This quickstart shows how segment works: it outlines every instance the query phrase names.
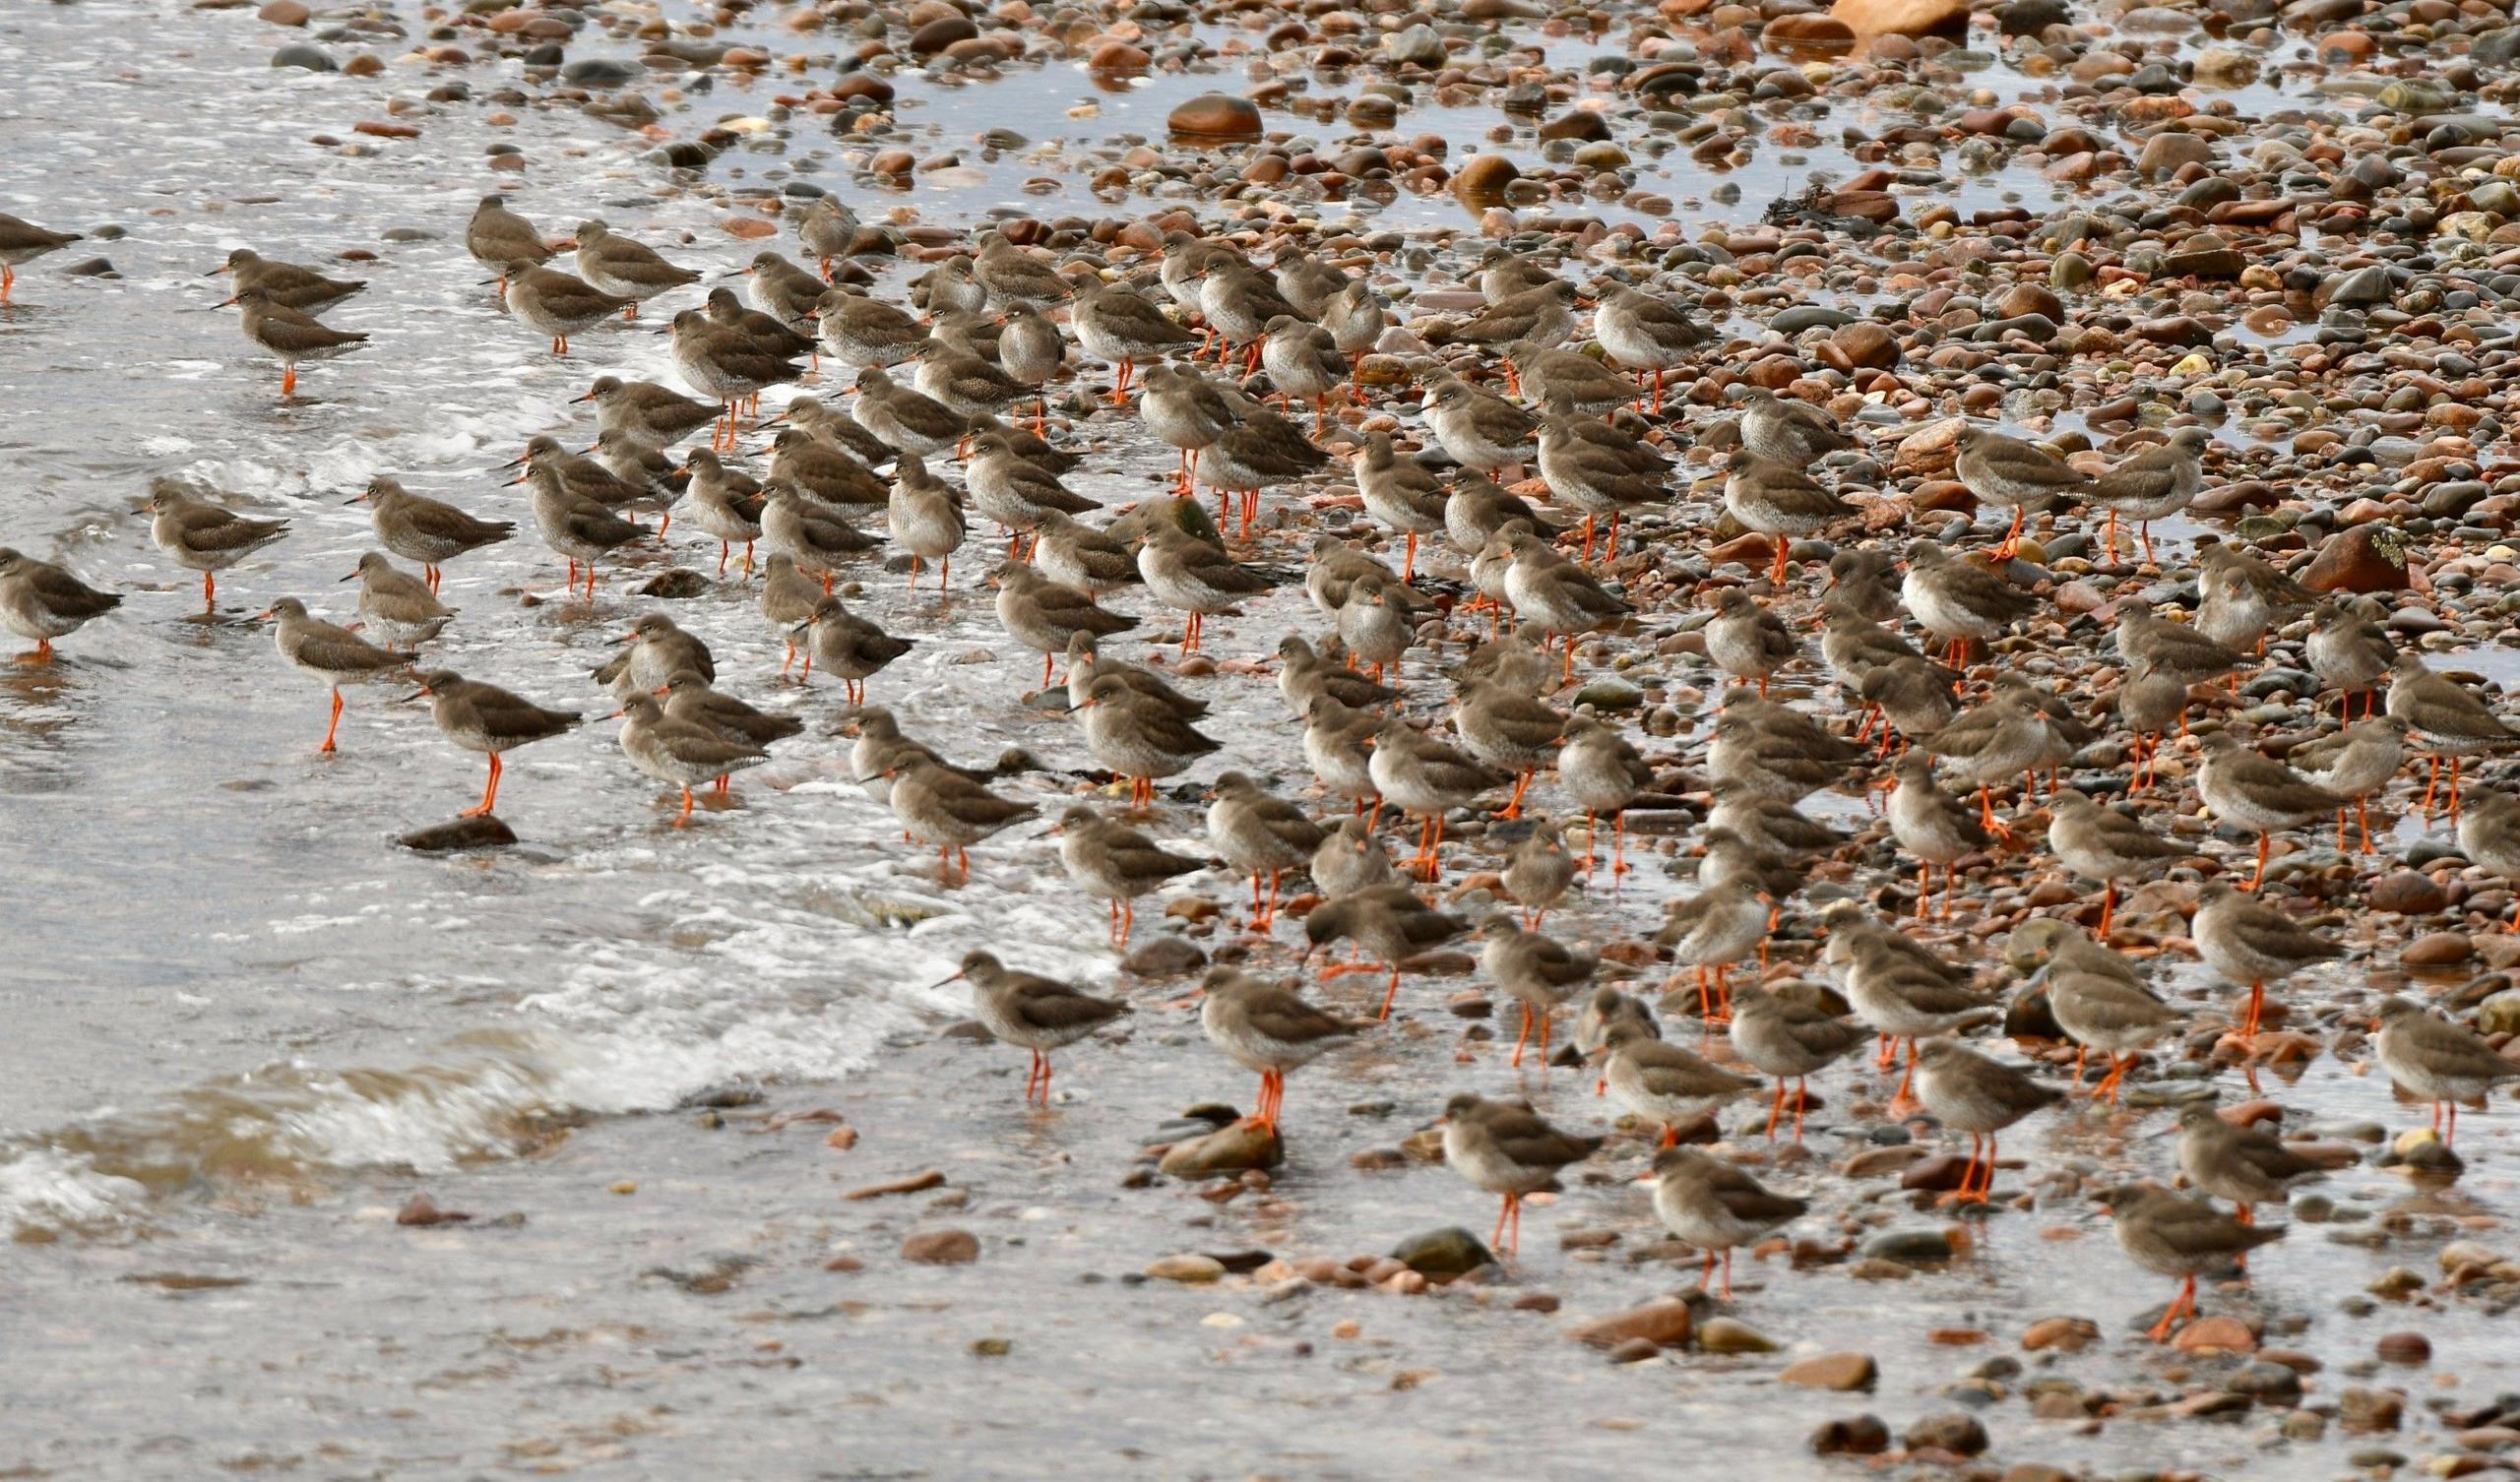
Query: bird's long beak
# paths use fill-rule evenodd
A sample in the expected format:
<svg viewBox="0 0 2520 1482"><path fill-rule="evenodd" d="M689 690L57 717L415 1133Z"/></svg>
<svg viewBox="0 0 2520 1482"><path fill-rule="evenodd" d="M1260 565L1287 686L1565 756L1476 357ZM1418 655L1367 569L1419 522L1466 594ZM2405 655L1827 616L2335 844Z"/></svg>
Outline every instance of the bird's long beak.
<svg viewBox="0 0 2520 1482"><path fill-rule="evenodd" d="M596 393L592 390L576 398L570 399L570 404L574 404L593 401L596 398Z"/></svg>
<svg viewBox="0 0 2520 1482"><path fill-rule="evenodd" d="M272 620L276 615L276 609L267 608L262 611L254 614L252 620L259 621Z"/></svg>
<svg viewBox="0 0 2520 1482"><path fill-rule="evenodd" d="M228 274L232 271L226 264L222 265L201 276L206 278L223 276Z"/></svg>
<svg viewBox="0 0 2520 1482"><path fill-rule="evenodd" d="M345 584L359 579L361 573L354 571L338 580L339 583Z"/></svg>
<svg viewBox="0 0 2520 1482"><path fill-rule="evenodd" d="M425 685L410 695L402 697L396 702L400 704L409 704L430 696L434 693Z"/></svg>
<svg viewBox="0 0 2520 1482"><path fill-rule="evenodd" d="M369 493L363 491L343 502L344 506L353 505L368 501L371 497Z"/></svg>
<svg viewBox="0 0 2520 1482"><path fill-rule="evenodd" d="M639 642L640 636L636 631L619 637L615 642L625 644Z"/></svg>
<svg viewBox="0 0 2520 1482"><path fill-rule="evenodd" d="M966 975L963 971L959 971L933 984L928 985L929 992L941 988L953 982L964 979Z"/></svg>
<svg viewBox="0 0 2520 1482"><path fill-rule="evenodd" d="M626 710L618 710L605 715L601 718L623 718L626 714Z"/></svg>

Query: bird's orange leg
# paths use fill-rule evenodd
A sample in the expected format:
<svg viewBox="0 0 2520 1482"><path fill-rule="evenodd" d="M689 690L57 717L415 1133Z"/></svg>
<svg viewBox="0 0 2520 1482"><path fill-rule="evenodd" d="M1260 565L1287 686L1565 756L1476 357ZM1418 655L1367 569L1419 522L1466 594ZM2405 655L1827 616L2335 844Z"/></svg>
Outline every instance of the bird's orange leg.
<svg viewBox="0 0 2520 1482"><path fill-rule="evenodd" d="M462 811L458 817L476 817L487 816L492 812L503 769L502 759L498 753L489 753L487 777L482 797L474 807Z"/></svg>
<svg viewBox="0 0 2520 1482"><path fill-rule="evenodd" d="M2157 1342L2166 1341L2180 1316L2194 1312L2194 1293L2196 1278L2191 1275L2186 1277L2173 1302L2153 1328L2148 1329L2147 1336Z"/></svg>

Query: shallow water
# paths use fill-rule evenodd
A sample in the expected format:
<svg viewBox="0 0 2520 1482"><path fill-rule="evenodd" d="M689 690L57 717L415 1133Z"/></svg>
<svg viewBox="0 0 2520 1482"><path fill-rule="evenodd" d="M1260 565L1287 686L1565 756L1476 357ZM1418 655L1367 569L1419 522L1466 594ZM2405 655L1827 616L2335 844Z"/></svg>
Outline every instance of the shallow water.
<svg viewBox="0 0 2520 1482"><path fill-rule="evenodd" d="M1035 824L975 852L973 886L945 893L848 777L836 691L768 684L780 645L739 589L669 605L748 700L804 712L809 731L680 833L600 721L514 756L501 806L525 844L492 858L429 859L390 841L473 800L480 771L384 684L353 691L338 757L315 756L324 694L284 667L247 614L285 594L339 615L367 523L340 502L379 471L481 513L522 513L499 468L536 432L592 425L567 402L603 371L670 380L659 315L582 338L564 362L496 309L459 238L473 196L500 188L552 234L595 213L682 260L728 269L749 256L708 195L793 167L845 188L837 145L802 127L795 158L734 151L693 192L666 188L643 139L561 106L421 110L419 141L363 140L350 128L437 80L404 61L367 80L269 68L284 33L237 13L94 3L0 10L0 208L53 224L128 231L32 266L0 320L0 463L13 476L5 537L125 592L123 611L67 640L57 667L0 673L0 788L17 847L1 891L15 960L0 982L0 1225L9 1245L0 1474L193 1477L218 1468L365 1477L582 1470L597 1476L1082 1474L1391 1476L1469 1466L1585 1477L1726 1431L1788 1457L1819 1416L1875 1408L1897 1425L1948 1404L1938 1387L2049 1311L2100 1318L2112 1342L2068 1372L2121 1384L2162 1366L2117 1329L2146 1301L2088 1209L1998 1215L1972 1261L1895 1286L1774 1269L1744 1281L1743 1317L1796 1349L1868 1348L1887 1378L1863 1402L1780 1395L1771 1359L1695 1360L1614 1371L1511 1301L1123 1288L1114 1279L1172 1250L1373 1251L1431 1223L1484 1224L1480 1201L1436 1167L1359 1177L1345 1160L1420 1126L1450 1084L1508 1085L1501 1064L1458 1065L1433 987L1404 989L1405 1027L1297 1081L1298 1152L1271 1213L1118 1186L1139 1135L1195 1097L1242 1095L1175 1001L1144 990L1128 1043L1074 1051L1056 1113L1020 1117L1007 1056L929 1037L966 1000L939 981L972 946L1018 944L1027 967L1107 983L1112 960ZM1158 79L1124 93L1060 68L966 87L904 80L902 114L969 166L858 204L961 223L1000 207L1101 214L1073 157L1237 75ZM871 690L965 762L1025 746L1057 770L1090 765L1066 721L1011 703L1038 675L993 623L975 539L946 605L869 568L864 607L922 645ZM516 598L558 573L531 532L449 567L448 599L464 610L435 658L549 703L607 709L586 677L647 601L627 591L662 558L610 571L596 608ZM2427 1222L2388 1257L2299 1234L2264 1263L2257 1301L2314 1324L2306 1344L2350 1357L2392 1327L2427 1328L2472 1398L2509 1387L2514 1358L2467 1312L2338 1319L2333 1301L2393 1259L2421 1266L2447 1227ZM304 262L364 248L369 290L325 317L376 336L367 351L309 367L286 404L204 273L243 244ZM296 529L222 581L222 622L191 622L199 584L150 545L138 502L155 473L193 476ZM1558 1225L1651 1229L1642 1191L1602 1184L1535 1215L1521 1280L1589 1317L1683 1280L1553 1248ZM2249 1471L2263 1428L2038 1428L2015 1403L1987 1415L2001 1456ZM1728 207L1681 152L1639 166L1687 223L1750 220L1812 168L1853 171L1833 146L1791 167L1764 150ZM1228 765L1289 774L1274 693L1214 679ZM1098 420L1077 437L1098 456L1070 484L1115 505L1161 487L1171 462ZM2283 1095L2309 1118L2408 1119L2379 1086L2325 1060ZM2120 1139L2158 1124L2081 1114L2034 1125L2009 1150L2160 1161ZM2508 1111L2474 1122L2460 1201L2508 1207ZM1676 886L1650 867L1621 898L1571 913L1570 936L1645 931ZM905 1228L948 1221L983 1234L981 1266L929 1272L893 1257ZM1472 223L1460 202L1407 197L1332 208L1423 234ZM932 1165L969 1204L839 1203L837 1192ZM1224 655L1255 653L1313 615L1289 591L1225 629ZM667 127L761 111L783 84L717 79ZM861 1149L828 1150L821 1123L763 1132L760 1115L843 1106ZM1963 206L2056 199L2043 181L1969 177ZM686 1099L740 1081L770 1096L710 1129ZM418 1190L482 1223L407 1230L392 1212ZM1398 133L1484 131L1484 109L1404 111ZM2376 1209L2405 1198L2388 1174L2347 1171L2339 1199ZM1563 1073L1545 1094L1552 1115L1589 1124L1601 1109ZM724 1256L750 1261L719 1295L677 1283ZM1988 1348L1931 1348L1926 1327L1985 1326ZM1003 784L1048 806L1073 784L1055 772ZM1552 1386L1546 1426L1506 1409L1537 1382ZM1035 142L987 160L970 142L995 126ZM2008 101L2035 89L1997 66L1975 77ZM484 166L494 142L527 152L521 176ZM92 246L119 278L60 275ZM1174 805L1158 834L1193 840L1195 809ZM522 74L484 65L463 73L477 94ZM1550 59L1573 65L1594 42L1552 38ZM2333 1469L2339 1439L2290 1454Z"/></svg>

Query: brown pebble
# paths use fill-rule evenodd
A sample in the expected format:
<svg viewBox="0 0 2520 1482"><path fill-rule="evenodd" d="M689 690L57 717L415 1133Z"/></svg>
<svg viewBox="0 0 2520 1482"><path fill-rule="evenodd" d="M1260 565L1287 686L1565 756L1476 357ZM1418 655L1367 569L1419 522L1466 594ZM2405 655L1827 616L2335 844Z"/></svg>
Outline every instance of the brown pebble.
<svg viewBox="0 0 2520 1482"><path fill-rule="evenodd" d="M2375 1348L2376 1355L2385 1362L2413 1366L2427 1363L2431 1355L2431 1345L2427 1337L2420 1332L2407 1331L2386 1334L2377 1341Z"/></svg>
<svg viewBox="0 0 2520 1482"><path fill-rule="evenodd" d="M850 1190L844 1196L845 1200L859 1201L895 1195L919 1192L942 1185L946 1180L941 1170L929 1169L903 1178Z"/></svg>
<svg viewBox="0 0 2520 1482"><path fill-rule="evenodd" d="M970 1264L979 1258L980 1245L976 1235L956 1227L914 1232L905 1240L901 1253L904 1260L917 1264L943 1266Z"/></svg>

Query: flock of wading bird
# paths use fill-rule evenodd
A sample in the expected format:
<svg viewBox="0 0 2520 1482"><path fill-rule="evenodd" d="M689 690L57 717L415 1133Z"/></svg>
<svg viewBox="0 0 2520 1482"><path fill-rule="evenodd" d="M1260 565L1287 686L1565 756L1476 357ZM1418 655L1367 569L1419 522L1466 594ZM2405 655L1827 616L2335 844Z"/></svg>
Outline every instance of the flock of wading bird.
<svg viewBox="0 0 2520 1482"><path fill-rule="evenodd" d="M2183 622L2131 595L2113 603L2114 690L2060 696L2017 671L2044 570L2016 557L2027 511L2055 504L2106 516L2109 562L2128 522L2151 565L2150 527L2197 497L2210 436L2187 428L2095 475L1991 427L1959 433L1956 476L2012 520L2000 542L1800 548L1828 571L1817 593L1796 582L1796 547L1858 514L1831 482L1859 441L1819 405L1752 389L1699 426L1665 411L1662 390L1722 348L1681 297L1609 272L1586 286L1499 248L1462 271L1485 303L1434 337L1463 351L1415 363L1431 462L1377 432L1341 430L1362 510L1403 545L1399 569L1352 539L1315 534L1301 582L1320 619L1260 661L1128 663L1102 647L1150 620L1103 604L1131 598L1180 618L1182 659L1200 648L1206 623L1293 580L1243 558L1297 518L1251 532L1265 494L1301 510L1333 397L1360 403L1359 358L1395 334L1390 306L1367 280L1302 255L1257 265L1226 238L1174 230L1143 280L1059 262L992 230L908 283L908 307L868 292L887 238L826 195L796 217L806 262L763 250L742 268L743 295L592 219L558 242L493 196L465 232L511 315L565 354L569 340L685 289L707 300L670 316L671 363L688 388L597 378L593 447L537 436L515 463L534 526L592 604L602 566L664 539L678 510L751 585L756 542L770 550L754 599L805 683L817 667L848 687L855 777L965 880L969 847L1040 814L910 735L865 688L913 646L834 595L834 579L893 546L945 587L976 513L1010 536L989 581L1005 634L1057 669L1086 751L1132 794L1129 812L1072 802L1055 821L1059 858L1125 946L1139 896L1221 866L1251 882L1250 933L1270 937L1288 874L1306 873L1305 959L1344 939L1352 957L1325 973L1385 972L1379 1019L1418 956L1475 931L1481 969L1524 1013L1512 1065L1567 1012L1602 1091L1663 1134L1649 1172L1661 1220L1716 1266L1811 1207L1675 1135L1772 1081L1765 1135L1802 1138L1806 1080L1877 1041L1876 1072L1906 1064L1884 1112L1970 1135L1973 1156L1946 1201L1989 1204L2000 1135L2069 1094L1965 1041L2003 1015L1979 973L1843 890L1806 927L1834 983L1730 981L1732 964L1759 959L1817 863L1887 835L1918 861L1917 919L1951 917L1964 874L2012 855L2105 889L2096 931L2061 921L2033 991L2075 1046L2072 1090L2112 1102L2145 1052L2187 1029L2192 1010L2156 992L2159 958L2108 947L2118 887L2185 865L2200 875L2189 938L2228 996L2217 1063L2249 1065L2274 986L2346 951L2264 886L2274 836L2332 824L2340 852L2416 756L2430 760L2420 811L2447 815L2471 866L2520 879L2520 804L2464 781L2466 764L2520 745L2484 697L2403 651L2362 600L2314 597L2264 560L2205 542ZM489 759L476 816L495 805L505 752L571 732L586 718L416 657L458 614L441 600L440 570L518 528L376 478L363 493L378 547L357 562L355 623L329 622L293 596L267 604L281 658L330 690L334 749L346 683L412 676L445 737ZM1766 574L1718 572L1701 630L1706 657L1732 680L1698 755L1649 762L1613 718L1556 703L1637 616L1619 582L1621 517L1698 497L1673 461L1694 439L1722 448L1723 508L1774 546ZM2193 1311L2195 1284L2283 1233L2249 1213L2317 1169L2272 1131L2192 1104L2178 1117L2177 1168L2194 1195L2136 1180L2103 1193L2127 1255L2183 1284L2152 1335ZM603 668L629 763L693 799L804 729L792 707L765 710L723 691L706 643L651 612ZM1656 1005L1622 990L1634 971L1540 930L1578 879L1626 873L1624 817L1686 763L1708 782L1696 895L1671 902L1656 943L1695 983ZM1242 771L1206 785L1206 850L1166 848L1157 787L1219 749L1196 678L1264 673L1271 662L1291 721L1268 732L1301 755L1337 822ZM1199 997L1206 1035L1261 1081L1255 1119L1275 1138L1289 1073L1373 1029L1268 976L1219 966ZM1449 1166L1502 1202L1494 1243L1511 1252L1522 1204L1606 1141L1559 1128L1521 1097L1461 1093L1442 1107ZM2461 1023L2395 997L2368 1016L2372 1056L2443 1135L2520 1065ZM1083 458L1047 440L1046 388L1079 360L1113 368L1107 412L1066 420L1067 433L1137 424L1180 453L1174 494L1109 512L1063 481ZM2157 790L2159 753L2187 745L2189 713L2267 655L2270 635L2334 696L2339 726L2275 757L2222 726L2194 734L2201 757ZM284 368L382 345L315 318L364 286L240 249L226 263L244 335ZM961 964L987 1029L1033 1056L1026 1097L1050 1103L1049 1058L1128 1009L975 951ZM1447 819L1489 806L1517 821L1543 772L1585 820L1582 859L1547 816L1495 830L1504 910L1474 921L1435 906ZM166 478L148 497L155 542L204 583L288 533L289 522L235 514L215 492ZM0 550L0 615L49 660L52 644L122 601L56 565ZM766 449L738 452L765 391L819 375L825 357L854 372L847 401L795 395ZM1809 629L1854 727L1767 697L1771 676L1810 662ZM2249 881L2235 885L2197 830L2166 830L2200 807L2257 844ZM1442 716L1427 704L1455 594L1491 632L1453 664ZM0 263L19 265L75 238L0 216ZM1824 791L1859 793L1879 816L1860 838L1801 806ZM1417 578L1418 540L1445 539L1468 565L1468 586ZM2096 741L2130 741L2072 791L2056 775ZM1418 822L1416 852L1396 864L1379 831L1386 810ZM1658 1012L1698 1019L1704 1055L1665 1037ZM1544 510L1496 481L1535 467ZM1629 525L1630 553L1674 535Z"/></svg>

